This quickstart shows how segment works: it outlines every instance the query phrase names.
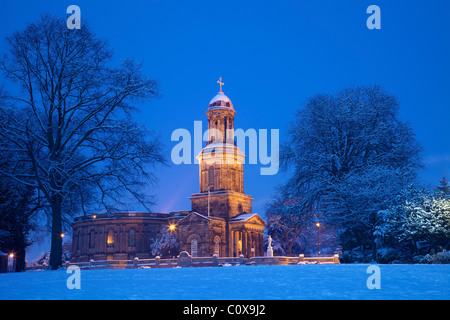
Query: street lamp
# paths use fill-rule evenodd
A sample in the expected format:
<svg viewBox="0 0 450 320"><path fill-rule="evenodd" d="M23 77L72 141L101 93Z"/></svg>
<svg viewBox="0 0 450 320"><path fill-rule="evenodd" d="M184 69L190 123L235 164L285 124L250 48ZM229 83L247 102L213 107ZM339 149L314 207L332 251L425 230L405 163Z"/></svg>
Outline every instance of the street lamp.
<svg viewBox="0 0 450 320"><path fill-rule="evenodd" d="M15 269L15 256L14 252L10 252L8 255L7 267L7 271L9 272L13 272Z"/></svg>
<svg viewBox="0 0 450 320"><path fill-rule="evenodd" d="M318 257L320 257L320 229L321 225L319 221L318 223L317 221L316 226L318 229L317 233L317 237L318 253Z"/></svg>
<svg viewBox="0 0 450 320"><path fill-rule="evenodd" d="M172 223L170 223L168 228L170 232L171 235L176 229L176 225ZM169 256L171 256L171 245L169 241Z"/></svg>

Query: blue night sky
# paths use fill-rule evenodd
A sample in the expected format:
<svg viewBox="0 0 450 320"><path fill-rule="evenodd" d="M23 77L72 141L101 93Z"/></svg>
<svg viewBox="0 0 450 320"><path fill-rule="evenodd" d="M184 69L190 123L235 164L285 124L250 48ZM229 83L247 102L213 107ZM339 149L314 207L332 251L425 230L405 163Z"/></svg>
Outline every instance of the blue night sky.
<svg viewBox="0 0 450 320"><path fill-rule="evenodd" d="M401 104L401 118L411 124L425 149L424 156L426 167L420 174L421 181L435 186L442 177L443 164L450 177L450 42L450 2L446 0L414 1L389 0L321 1L154 1L16 0L2 3L0 39L22 29L30 22L36 21L41 14L49 12L67 18L66 9L71 3L80 6L82 16L97 36L108 40L117 60L131 58L143 61L146 75L159 80L162 97L140 106L142 110L139 119L149 128L159 133L169 162L171 149L177 143L170 140L172 131L178 128L193 130L194 121L202 120L204 130L207 124L205 112L209 102L219 89L216 82L221 75L225 84L223 90L232 101L236 111L235 128L279 129L281 141L286 137L287 127L295 112L310 97L319 93L333 93L352 85L381 85L390 93L398 97ZM190 210L189 195L198 192L198 165L176 165L157 169L158 185L151 190L158 199L153 211ZM254 196L253 211L264 215L264 205L270 198L277 186L286 180L287 175L281 172L273 176L259 175L260 165L246 164L245 169L245 192ZM366 26L367 6L377 4L381 9L381 30L369 30ZM1 42L0 52L4 51L5 43Z"/></svg>

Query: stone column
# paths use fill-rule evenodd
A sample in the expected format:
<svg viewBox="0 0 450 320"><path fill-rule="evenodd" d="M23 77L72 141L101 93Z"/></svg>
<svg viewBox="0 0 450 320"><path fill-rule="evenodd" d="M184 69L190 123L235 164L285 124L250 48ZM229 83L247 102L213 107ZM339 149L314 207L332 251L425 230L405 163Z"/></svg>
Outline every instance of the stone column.
<svg viewBox="0 0 450 320"><path fill-rule="evenodd" d="M234 245L235 251L235 252L234 256L237 257L239 256L239 247L238 243L239 239L239 231L235 231L234 234L235 234L234 241L235 247Z"/></svg>
<svg viewBox="0 0 450 320"><path fill-rule="evenodd" d="M259 256L259 252L258 237L258 233L255 232L254 235L253 239L254 243L254 252L255 256Z"/></svg>
<svg viewBox="0 0 450 320"><path fill-rule="evenodd" d="M247 231L245 231L243 232L242 249L244 257L248 257L248 253L247 236Z"/></svg>
<svg viewBox="0 0 450 320"><path fill-rule="evenodd" d="M251 238L249 230L247 233L247 252L249 259L251 256Z"/></svg>
<svg viewBox="0 0 450 320"><path fill-rule="evenodd" d="M252 240L251 233L249 230L247 233L247 250L249 259L251 256L252 258L252 250L251 252L252 244Z"/></svg>
<svg viewBox="0 0 450 320"><path fill-rule="evenodd" d="M249 257L253 257L254 255L254 251L252 251L253 245L253 232L249 231L248 238L248 245Z"/></svg>
<svg viewBox="0 0 450 320"><path fill-rule="evenodd" d="M229 247L230 249L229 256L232 257L234 256L235 249L234 242L234 231L230 231L230 236Z"/></svg>
<svg viewBox="0 0 450 320"><path fill-rule="evenodd" d="M238 254L242 255L244 248L243 244L244 232L242 231L239 232L240 246L240 253Z"/></svg>

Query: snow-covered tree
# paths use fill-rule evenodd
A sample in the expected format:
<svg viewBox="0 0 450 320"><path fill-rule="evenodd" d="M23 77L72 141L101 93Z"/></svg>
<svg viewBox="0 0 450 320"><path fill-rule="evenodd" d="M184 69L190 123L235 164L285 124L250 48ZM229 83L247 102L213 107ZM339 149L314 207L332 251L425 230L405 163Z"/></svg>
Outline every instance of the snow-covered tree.
<svg viewBox="0 0 450 320"><path fill-rule="evenodd" d="M345 89L333 96L324 94L313 96L297 114L290 126L288 143L283 146L281 159L285 168L291 169L292 175L286 185L293 193L301 191L306 196L305 205L311 207L320 207L328 221L341 229L340 238L344 249L360 246L370 247L375 255L376 251L375 238L373 234L378 212L391 206L396 194L400 191L416 177L417 169L421 167L420 147L410 126L398 118L399 104L397 99L378 86Z"/></svg>
<svg viewBox="0 0 450 320"><path fill-rule="evenodd" d="M327 224L321 211L317 209L306 209L303 204L303 197L293 197L281 189L266 206L267 225L267 234L271 236L273 240L272 245L275 254L289 256L294 254L305 253L317 254L319 241L320 245L320 252L326 252L333 253L337 247L336 238L336 232L332 225Z"/></svg>
<svg viewBox="0 0 450 320"><path fill-rule="evenodd" d="M444 175L441 181L440 179L440 185L436 187L436 191L441 194L446 196L450 196L450 186L448 182L448 181Z"/></svg>
<svg viewBox="0 0 450 320"><path fill-rule="evenodd" d="M428 193L423 190L410 190L405 194L404 201L378 213L380 220L375 232L379 245L384 247L397 249L403 256L408 257L423 254L419 249L425 245L432 251L440 251L450 244L450 198L434 193Z"/></svg>
<svg viewBox="0 0 450 320"><path fill-rule="evenodd" d="M50 251L44 251L39 254L34 260L30 261L30 266L42 266L47 267L51 264L49 264L50 260ZM69 262L71 259L71 253L67 248L63 248L62 259L63 263Z"/></svg>
<svg viewBox="0 0 450 320"><path fill-rule="evenodd" d="M178 239L175 231L170 230L167 226L163 226L158 233L155 241L151 245L151 249L152 255L156 256L160 256L162 258L170 258L179 254L179 248L180 248Z"/></svg>
<svg viewBox="0 0 450 320"><path fill-rule="evenodd" d="M113 63L111 50L107 48L106 42L97 38L86 23L79 29L68 30L65 19L45 15L38 21L7 38L7 51L0 60L0 70L9 82L7 86L9 93L2 93L0 136L12 143L17 165L13 170L0 170L0 174L35 190L48 204L52 229L50 266L55 269L62 265L62 223L65 214L77 213L100 203L110 212L123 200L133 198L145 206L151 201L143 185L151 180L152 176L148 166L162 161L158 139L134 121L135 104L158 95L157 82L142 75L142 66L130 60L125 60L118 66ZM0 145L0 154L4 151Z"/></svg>

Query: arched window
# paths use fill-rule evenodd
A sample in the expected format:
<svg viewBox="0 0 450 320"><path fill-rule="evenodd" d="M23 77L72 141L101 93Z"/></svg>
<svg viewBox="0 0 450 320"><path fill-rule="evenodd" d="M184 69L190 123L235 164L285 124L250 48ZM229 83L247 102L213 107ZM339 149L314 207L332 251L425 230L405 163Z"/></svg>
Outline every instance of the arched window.
<svg viewBox="0 0 450 320"><path fill-rule="evenodd" d="M217 236L215 236L214 241L214 253L218 258L220 255L220 238Z"/></svg>
<svg viewBox="0 0 450 320"><path fill-rule="evenodd" d="M89 248L95 248L95 231L93 230L91 230L89 234Z"/></svg>
<svg viewBox="0 0 450 320"><path fill-rule="evenodd" d="M128 246L131 247L135 247L136 245L136 233L135 229L130 229L128 235Z"/></svg>
<svg viewBox="0 0 450 320"><path fill-rule="evenodd" d="M198 255L198 243L196 239L193 239L191 242L191 256L193 257L197 257Z"/></svg>
<svg viewBox="0 0 450 320"><path fill-rule="evenodd" d="M113 247L114 245L115 240L114 237L114 232L111 228L108 232L107 237L107 246L109 247Z"/></svg>
<svg viewBox="0 0 450 320"><path fill-rule="evenodd" d="M214 166L210 166L208 170L208 181L209 186L214 186Z"/></svg>

